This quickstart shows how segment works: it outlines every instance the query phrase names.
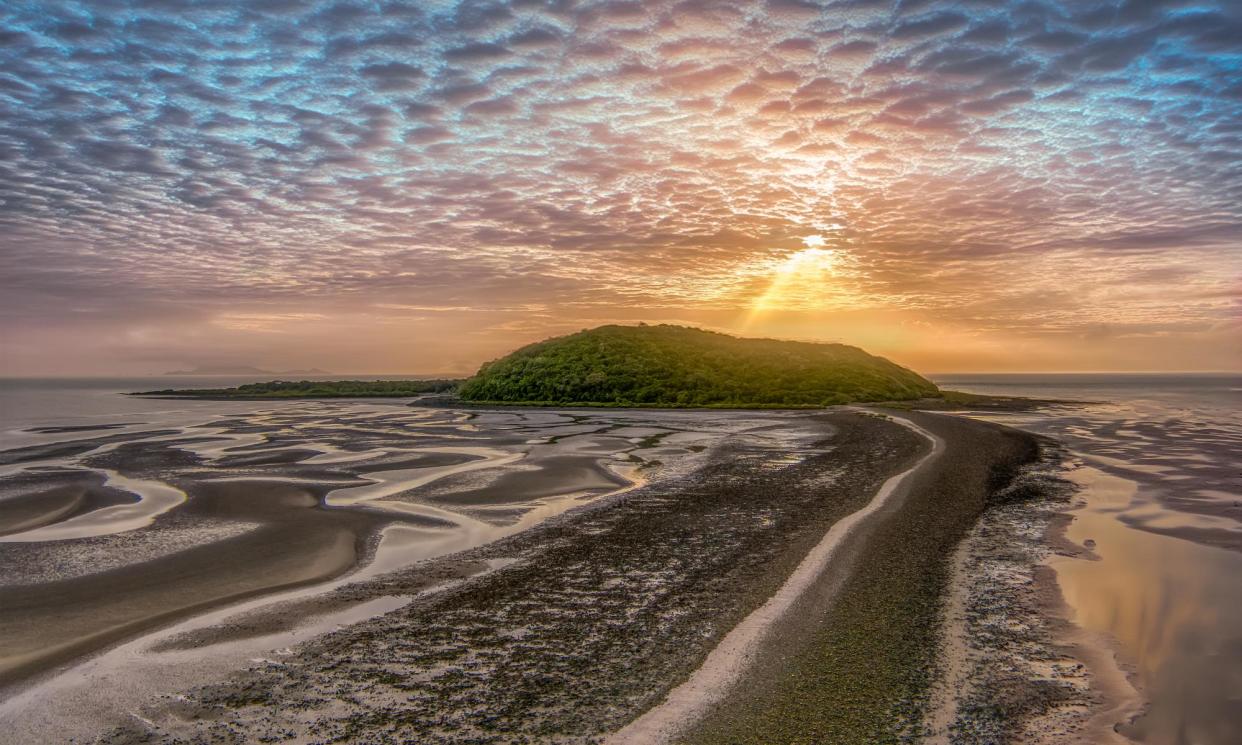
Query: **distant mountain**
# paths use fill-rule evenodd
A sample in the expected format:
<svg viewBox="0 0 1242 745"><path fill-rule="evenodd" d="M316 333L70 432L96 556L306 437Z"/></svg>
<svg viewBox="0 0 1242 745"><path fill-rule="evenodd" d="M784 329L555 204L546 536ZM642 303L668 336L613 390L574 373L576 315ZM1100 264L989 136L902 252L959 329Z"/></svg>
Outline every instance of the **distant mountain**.
<svg viewBox="0 0 1242 745"><path fill-rule="evenodd" d="M683 326L612 326L601 327L529 345L484 366L458 390L463 400L483 402L563 405L731 407L821 406L852 402L906 400L940 396L938 386L904 367L851 346L735 337Z"/></svg>
<svg viewBox="0 0 1242 745"><path fill-rule="evenodd" d="M252 375L263 376L316 376L331 375L332 373L315 368L302 370L272 371L250 366L233 366L219 365L217 366L200 366L187 370L171 371L163 374L169 376L248 376Z"/></svg>

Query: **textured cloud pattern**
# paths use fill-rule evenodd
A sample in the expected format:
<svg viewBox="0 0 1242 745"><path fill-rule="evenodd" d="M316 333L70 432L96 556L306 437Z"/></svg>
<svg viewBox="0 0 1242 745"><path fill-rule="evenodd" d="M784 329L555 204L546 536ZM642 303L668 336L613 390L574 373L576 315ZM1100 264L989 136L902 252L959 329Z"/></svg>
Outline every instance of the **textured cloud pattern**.
<svg viewBox="0 0 1242 745"><path fill-rule="evenodd" d="M1005 338L1025 343L1037 365L1102 366L1084 348L1110 349L1124 367L1153 354L1203 354L1206 367L1237 363L1242 262L1242 5L1233 2L773 0L765 3L679 2L267 2L94 0L80 3L8 2L0 11L0 234L5 290L0 309L15 370L62 365L70 357L47 346L107 347L131 360L180 360L209 343L294 357L313 339L333 358L298 361L349 368L351 354L365 366L468 366L514 343L604 320L684 320L723 328L862 342L925 364L970 365L969 359L935 355L927 339L984 356ZM809 244L833 254L832 276L788 296L763 319L752 312L784 261ZM404 340L422 345L422 355L364 352Z"/></svg>

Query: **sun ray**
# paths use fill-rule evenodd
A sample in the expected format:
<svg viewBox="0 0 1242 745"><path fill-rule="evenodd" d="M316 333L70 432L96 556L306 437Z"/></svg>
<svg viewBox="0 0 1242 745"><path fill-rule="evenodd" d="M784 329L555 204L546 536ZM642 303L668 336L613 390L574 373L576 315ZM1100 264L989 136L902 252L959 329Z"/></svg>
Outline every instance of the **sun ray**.
<svg viewBox="0 0 1242 745"><path fill-rule="evenodd" d="M840 280L845 257L842 250L822 247L827 243L818 235L802 239L809 246L790 255L777 266L765 291L754 299L744 327L749 328L761 320L764 315L773 311L790 310L817 310L839 305L845 300L846 292Z"/></svg>

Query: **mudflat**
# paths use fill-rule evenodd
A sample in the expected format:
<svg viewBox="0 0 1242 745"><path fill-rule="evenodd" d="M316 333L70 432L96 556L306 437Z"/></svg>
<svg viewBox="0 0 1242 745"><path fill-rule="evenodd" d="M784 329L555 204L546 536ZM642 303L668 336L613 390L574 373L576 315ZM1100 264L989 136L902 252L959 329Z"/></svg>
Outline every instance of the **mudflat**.
<svg viewBox="0 0 1242 745"><path fill-rule="evenodd" d="M639 488L510 538L455 557L507 562L503 568L307 644L278 664L258 666L227 683L199 687L174 706L145 709L146 724L114 731L116 742L146 742L150 737L195 742L217 735L242 738L279 730L296 737L417 739L422 742L586 741L619 729L652 706L693 671L734 626L774 593L834 523L870 503L883 481L925 457L930 446L921 436L880 415L843 413L790 415L820 434L799 448L733 438L718 445L702 468ZM977 516L1001 470L1031 455L1025 439L993 426L930 416L920 418L948 442L943 464L919 480L851 540L849 554L833 564L777 635L794 643L779 660L842 646L824 639L829 619L850 624L847 640L856 645L863 629L890 642L902 637L919 611L932 614L927 640L915 639L884 657L899 696L915 697L926 686L928 654L898 658L921 640L934 647L936 592L945 578L939 551L953 543L953 535L906 542L939 528L918 529L933 514L966 527ZM759 717L784 678L775 658L744 675L741 711ZM855 732L884 730L894 724L889 697L871 701L842 699ZM880 583L867 570L872 546L905 555L907 587ZM355 600L402 592L402 582L421 585L435 564L386 577L368 592L365 585L347 589ZM895 598L897 614L862 614L854 594ZM687 736L706 738L721 721L715 713ZM859 645L850 657L863 667L874 649ZM957 498L958 479L982 484ZM843 577L854 591L836 598ZM871 673L847 668L840 675Z"/></svg>
<svg viewBox="0 0 1242 745"><path fill-rule="evenodd" d="M297 403L177 428L149 429L126 422L129 431L96 438L94 430L30 431L36 443L8 451L0 477L9 532L0 538L0 682L6 699L0 719L28 727L23 736L82 737L125 720L130 706L199 680L196 674L221 658L213 644L252 639L333 613L364 619L383 588L415 595L435 585L467 578L501 565L453 554L521 533L547 519L668 473L694 472L720 442L749 437L776 458L808 436L804 424L777 414L593 413L444 411L386 403ZM81 665L104 665L112 650L146 641L152 654L132 656L144 663L178 655L164 687L150 688L151 675L135 675L123 686L112 685L125 671L94 685ZM206 648L198 656L181 640L155 639L160 629L215 617L227 607L246 608L246 619L212 620L183 639L198 639ZM72 701L47 691L74 684L81 701L127 695L126 703L95 710L98 721L72 714ZM266 597L298 595L284 610L268 609ZM415 577L362 581L418 565Z"/></svg>
<svg viewBox="0 0 1242 745"><path fill-rule="evenodd" d="M221 603L335 576L355 566L360 547L381 521L362 513L331 516L316 508L320 500L311 490L294 485L255 481L202 486L188 514L204 514L253 523L253 527L239 535L102 572L34 584L0 587L0 686L123 638Z"/></svg>
<svg viewBox="0 0 1242 745"><path fill-rule="evenodd" d="M829 412L555 411L454 411L317 405L228 421L81 453L64 466L119 474L131 484L166 483L186 498L138 530L51 542L0 544L0 553L34 580L0 585L0 619L10 700L0 710L9 732L122 743L334 739L501 742L576 742L602 739L659 706L743 620L774 597L838 521L865 513L791 605L774 619L736 681L711 695L716 703L661 738L700 742L771 742L803 731L848 739L896 736L919 723L928 709L940 609L954 546L992 499L1039 450L1032 437L993 425L931 414L842 410ZM45 569L54 556L98 555L125 540L141 548L116 566ZM897 491L873 505L887 480L910 471ZM300 641L271 660L270 646L283 637ZM341 618L313 633L317 618ZM249 598L233 615L219 609ZM94 676L114 684L102 694ZM99 663L73 667L92 654Z"/></svg>

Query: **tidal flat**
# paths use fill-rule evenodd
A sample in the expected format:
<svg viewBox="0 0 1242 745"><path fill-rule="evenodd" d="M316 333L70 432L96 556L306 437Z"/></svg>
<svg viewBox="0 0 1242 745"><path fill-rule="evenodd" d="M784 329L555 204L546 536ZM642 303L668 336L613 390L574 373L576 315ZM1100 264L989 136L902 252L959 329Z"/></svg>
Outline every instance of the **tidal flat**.
<svg viewBox="0 0 1242 745"><path fill-rule="evenodd" d="M1018 470L1039 456L1034 438L993 425L931 414L877 412L482 409L417 408L398 402L302 402L270 404L187 426L100 423L104 429L28 432L28 441L2 452L4 502L21 505L0 537L3 741L198 742L599 742L662 704L744 620L765 607L839 522L849 530L747 652L738 684L705 697L695 725L662 730L656 739L698 742L789 740L821 736L885 740L909 737L928 710L940 606L953 546ZM884 485L901 473L910 475L882 506L871 504Z"/></svg>

